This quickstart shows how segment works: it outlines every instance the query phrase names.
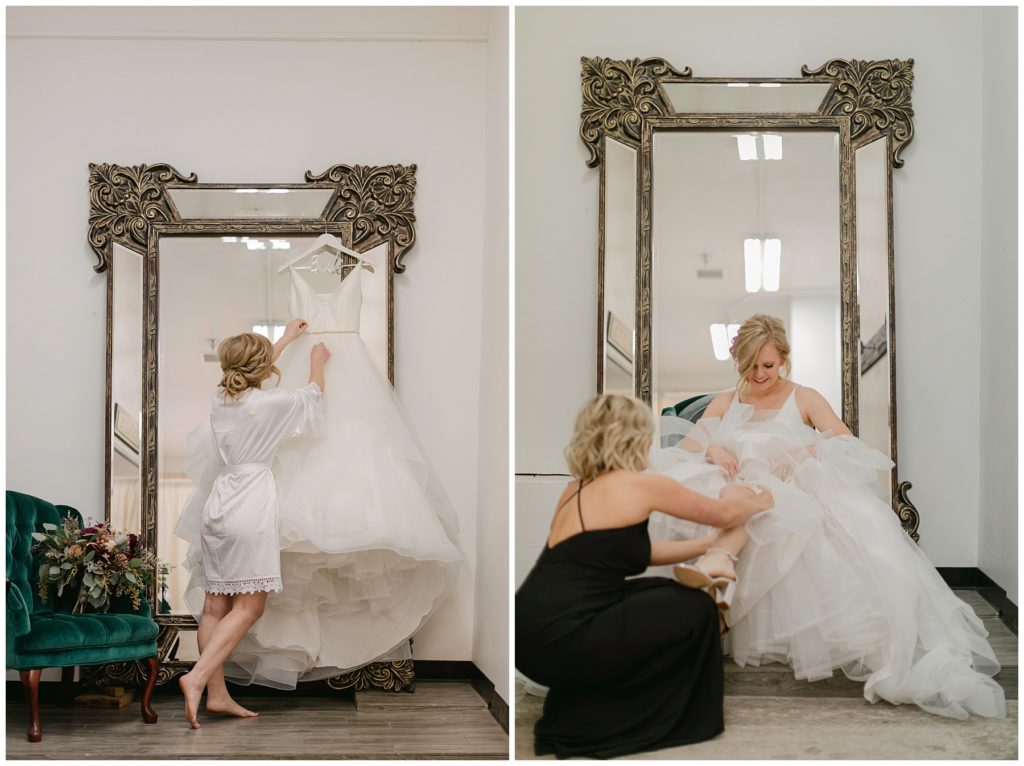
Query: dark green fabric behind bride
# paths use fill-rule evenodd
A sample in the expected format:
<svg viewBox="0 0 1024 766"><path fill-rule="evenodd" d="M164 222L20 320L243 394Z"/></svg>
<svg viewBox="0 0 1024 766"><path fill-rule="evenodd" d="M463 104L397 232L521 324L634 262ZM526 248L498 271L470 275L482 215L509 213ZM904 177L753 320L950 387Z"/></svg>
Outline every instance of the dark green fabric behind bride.
<svg viewBox="0 0 1024 766"><path fill-rule="evenodd" d="M156 640L158 627L151 618L149 605L143 598L139 611L134 611L128 598L116 600L108 613L72 614L76 594L67 592L58 600L52 588L45 605L38 596L39 562L33 554L33 531L43 531L43 523L57 524L70 513L81 523L81 515L73 508L55 505L27 494L6 491L6 567L7 589L6 618L6 668L19 671L29 707L28 740L35 742L42 741L42 732L39 720L38 691L42 668L62 667L64 683L70 685L75 666L148 659L149 674L141 705L144 722L155 723L157 718L150 705L158 668Z"/></svg>

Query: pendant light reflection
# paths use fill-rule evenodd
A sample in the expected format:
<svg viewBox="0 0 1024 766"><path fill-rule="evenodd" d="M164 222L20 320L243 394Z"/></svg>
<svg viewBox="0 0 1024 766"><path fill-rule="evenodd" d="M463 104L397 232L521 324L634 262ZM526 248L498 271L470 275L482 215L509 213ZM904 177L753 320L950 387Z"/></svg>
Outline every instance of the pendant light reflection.
<svg viewBox="0 0 1024 766"><path fill-rule="evenodd" d="M777 238L767 238L763 240L756 238L745 238L744 243L745 287L747 293L756 293L762 289L768 292L778 292L780 285L781 251L781 240Z"/></svg>
<svg viewBox="0 0 1024 766"><path fill-rule="evenodd" d="M732 342L739 330L740 325L731 323L727 325L723 323L714 323L710 325L710 330L715 358L719 361L727 361L730 357L729 349Z"/></svg>

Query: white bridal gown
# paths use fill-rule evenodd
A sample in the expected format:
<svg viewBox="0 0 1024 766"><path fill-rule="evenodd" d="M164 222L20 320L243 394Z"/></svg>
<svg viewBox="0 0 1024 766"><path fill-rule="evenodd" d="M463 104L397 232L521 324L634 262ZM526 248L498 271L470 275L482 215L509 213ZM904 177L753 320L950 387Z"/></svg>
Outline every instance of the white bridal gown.
<svg viewBox="0 0 1024 766"><path fill-rule="evenodd" d="M309 353L314 343L325 342L332 355L325 368L322 434L295 428L277 452L273 469L279 502L277 528L283 590L269 594L266 610L225 663L225 674L234 681L286 688L364 666L372 661L410 658L409 641L450 589L462 557L453 542L458 528L453 509L423 457L392 388L371 357L359 333L362 269L357 267L328 294L318 294L301 273L291 270L291 314L308 320L308 330L285 349L277 363L281 371L281 388L308 390ZM201 616L204 594L204 560L199 531L205 502L223 469L208 427L199 427L190 437L190 458L185 468L197 486L175 532L192 543L186 563L192 572L185 602L197 619Z"/></svg>
<svg viewBox="0 0 1024 766"><path fill-rule="evenodd" d="M797 679L820 680L839 669L852 679L864 682L864 697L871 702L914 703L930 713L962 719L970 715L1005 716L1005 693L991 677L1000 670L984 627L971 608L952 593L919 547L909 537L874 483L878 471L892 468L891 460L854 437L822 434L804 423L795 401L796 387L779 410L758 411L734 398L722 418L708 418L695 425L673 417L662 418L662 434L690 435L687 444L652 450L652 468L703 494L716 498L728 481L722 468L704 462L703 450L713 441L736 455L740 468L736 481L760 484L772 491L776 506L747 522L749 538L736 567L738 586L728 620L727 646L739 666L779 662L790 664ZM658 513L652 517L652 539L686 539L714 535L718 530Z"/></svg>

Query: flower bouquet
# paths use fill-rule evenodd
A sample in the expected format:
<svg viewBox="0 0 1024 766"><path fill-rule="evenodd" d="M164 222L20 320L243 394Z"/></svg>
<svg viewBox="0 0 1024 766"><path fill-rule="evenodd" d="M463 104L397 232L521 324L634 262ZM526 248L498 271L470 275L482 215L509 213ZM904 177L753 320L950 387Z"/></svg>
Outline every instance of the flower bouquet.
<svg viewBox="0 0 1024 766"><path fill-rule="evenodd" d="M135 611L139 610L143 593L152 580L159 564L155 554L140 546L139 535L113 531L104 524L81 528L75 518L69 514L60 525L44 523L44 532L33 532L34 550L42 560L39 570L39 594L41 602L46 603L51 585L57 588L57 597L62 596L65 589L78 587L78 594L73 612L83 612L87 606L99 612L108 612L112 597L129 596Z"/></svg>

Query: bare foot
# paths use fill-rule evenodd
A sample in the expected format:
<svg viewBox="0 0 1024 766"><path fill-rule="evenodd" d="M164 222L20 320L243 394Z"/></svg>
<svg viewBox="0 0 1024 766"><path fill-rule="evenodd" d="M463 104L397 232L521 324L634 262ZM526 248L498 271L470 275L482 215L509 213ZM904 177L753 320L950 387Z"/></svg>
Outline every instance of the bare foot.
<svg viewBox="0 0 1024 766"><path fill-rule="evenodd" d="M179 686L185 698L185 715L187 720L192 728L195 729L201 728L197 716L203 689L197 686L190 677L192 673L187 673L179 678Z"/></svg>
<svg viewBox="0 0 1024 766"><path fill-rule="evenodd" d="M241 717L241 718L258 716L257 712L247 709L236 702L232 697L228 696L223 698L213 699L208 696L205 707L206 711L227 716Z"/></svg>
<svg viewBox="0 0 1024 766"><path fill-rule="evenodd" d="M708 552L698 561L698 566L706 572L710 577L724 577L734 580L736 579L736 573L732 562L725 554L716 552Z"/></svg>

